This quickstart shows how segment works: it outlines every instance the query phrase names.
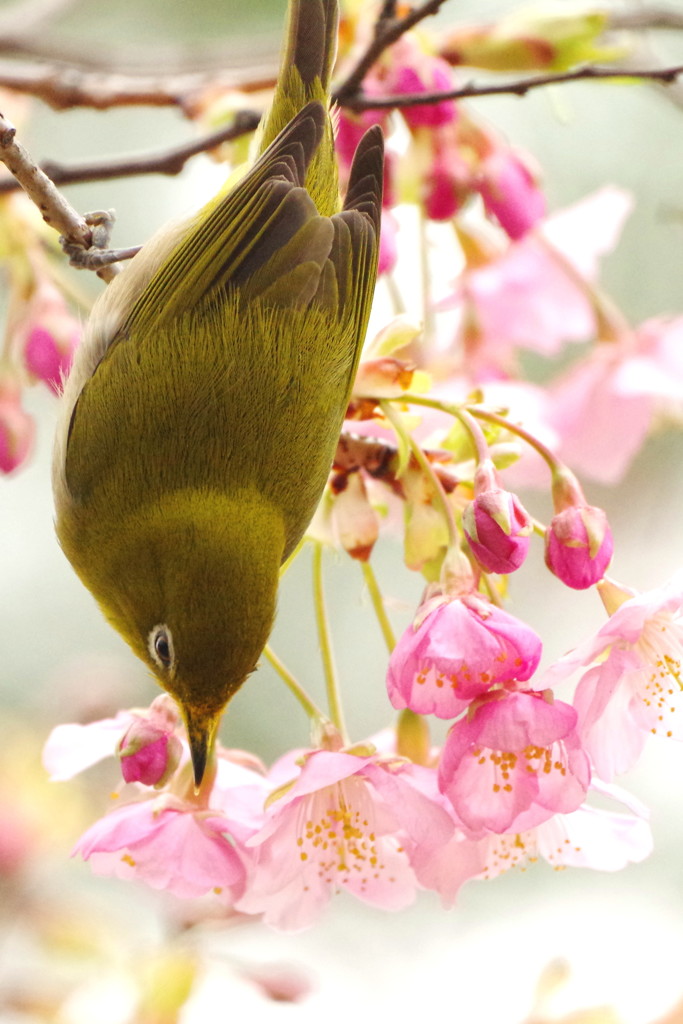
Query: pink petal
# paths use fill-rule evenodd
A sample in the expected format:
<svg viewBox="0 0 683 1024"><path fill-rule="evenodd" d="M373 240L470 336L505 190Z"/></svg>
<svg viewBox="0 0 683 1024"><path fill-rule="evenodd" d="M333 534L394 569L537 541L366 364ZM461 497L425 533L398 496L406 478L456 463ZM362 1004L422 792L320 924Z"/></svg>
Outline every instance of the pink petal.
<svg viewBox="0 0 683 1024"><path fill-rule="evenodd" d="M114 756L121 738L133 719L133 715L128 712L119 712L116 717L93 722L85 725L79 724L62 724L52 730L43 750L43 763L51 779L55 781L67 780L108 756Z"/></svg>

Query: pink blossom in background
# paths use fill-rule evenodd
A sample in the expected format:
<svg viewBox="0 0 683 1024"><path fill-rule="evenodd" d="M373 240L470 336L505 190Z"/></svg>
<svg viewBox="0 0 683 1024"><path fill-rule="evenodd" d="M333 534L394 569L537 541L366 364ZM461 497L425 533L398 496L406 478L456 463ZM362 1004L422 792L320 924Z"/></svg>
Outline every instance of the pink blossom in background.
<svg viewBox="0 0 683 1024"><path fill-rule="evenodd" d="M557 453L579 473L608 484L619 482L642 446L657 416L669 416L678 423L683 407L683 318L663 319L648 320L618 341L599 345L587 356L549 386L549 421L560 438Z"/></svg>
<svg viewBox="0 0 683 1024"><path fill-rule="evenodd" d="M635 329L632 350L622 359L614 374L614 387L622 397L650 395L657 412L665 414L671 409L675 423L679 423L683 397L683 316L667 318L653 318L642 323Z"/></svg>
<svg viewBox="0 0 683 1024"><path fill-rule="evenodd" d="M386 125L389 115L385 110L368 110L357 112L342 109L339 113L335 143L336 150L343 170L347 172L350 168L358 145L365 132L378 123L386 130ZM383 96L387 91L374 74L370 73L364 80L363 86L366 96Z"/></svg>
<svg viewBox="0 0 683 1024"><path fill-rule="evenodd" d="M540 659L542 646L539 636L526 624L473 592L452 600L444 597L431 603L422 612L416 625L409 626L398 642L390 658L387 677L388 696L395 708L408 708L420 714L434 714L441 718L453 718L462 712L470 700L486 692L495 684L515 679L528 680L533 674Z"/></svg>
<svg viewBox="0 0 683 1024"><path fill-rule="evenodd" d="M453 831L452 820L436 799L432 800L410 780L414 765L378 755L363 756L341 751L315 750L305 757L298 774L270 800L265 827L247 843L256 861L246 894L235 905L241 912L262 914L265 921L275 927L295 931L314 923L334 893L345 890L363 901L383 909L398 910L413 902L418 885L408 852L434 847L446 841Z"/></svg>
<svg viewBox="0 0 683 1024"><path fill-rule="evenodd" d="M432 153L431 162L423 175L421 200L428 218L437 221L448 221L456 214L471 191L472 171L469 165L460 154L457 142L450 134L446 136L435 133L429 139Z"/></svg>
<svg viewBox="0 0 683 1024"><path fill-rule="evenodd" d="M545 219L542 230L543 237L586 281L595 282L599 274L601 258L614 250L619 240L624 225L634 206L633 196L627 191L614 185L606 185L571 205L554 212Z"/></svg>
<svg viewBox="0 0 683 1024"><path fill-rule="evenodd" d="M599 776L607 781L632 768L640 756L647 737L653 734L683 739L683 724L679 724L679 716L683 708L680 680L683 657L683 574L679 573L663 587L639 595L606 579L597 586L611 615L595 636L561 659L544 673L542 682L552 686L585 667L574 696L579 734Z"/></svg>
<svg viewBox="0 0 683 1024"><path fill-rule="evenodd" d="M554 814L574 811L583 801L590 779L588 758L582 748L576 730L577 714L569 704L553 700L547 692L497 690L476 701L468 713L451 727L442 752L439 768L439 787L452 805L458 819L471 831L487 830L499 833L525 830L540 824Z"/></svg>
<svg viewBox="0 0 683 1024"><path fill-rule="evenodd" d="M642 391L629 393L620 386L620 379L629 359L629 351L620 345L605 343L594 348L590 354L549 385L548 421L559 439L556 453L580 475L608 484L616 483L622 478L636 453L640 450L651 425L654 408L653 396Z"/></svg>
<svg viewBox="0 0 683 1024"><path fill-rule="evenodd" d="M449 64L443 59L423 52L414 38L405 35L396 42L390 52L392 62L384 77L384 86L387 94L412 95L449 91L455 85L453 72ZM452 100L442 100L435 103L401 108L401 115L411 129L436 128L453 123L458 115L456 103Z"/></svg>
<svg viewBox="0 0 683 1024"><path fill-rule="evenodd" d="M35 431L34 419L21 406L21 389L7 376L0 376L0 472L9 473L16 469L26 460L32 449Z"/></svg>
<svg viewBox="0 0 683 1024"><path fill-rule="evenodd" d="M501 255L485 265L473 267L465 271L452 298L442 303L442 308L464 303L476 331L476 348L470 352L472 371L476 378L490 376L494 367L509 373L518 348L529 349L549 357L559 354L567 343L593 339L596 328L595 314L589 293L576 277L577 271L589 285L596 279L600 257L613 248L631 203L629 195L614 188L606 188L563 210L548 216L534 232L509 245Z"/></svg>
<svg viewBox="0 0 683 1024"><path fill-rule="evenodd" d="M399 228L396 220L389 210L383 210L381 217L381 226L378 271L379 275L390 272L394 269L398 256L398 248L397 237Z"/></svg>
<svg viewBox="0 0 683 1024"><path fill-rule="evenodd" d="M40 282L27 310L23 344L25 365L31 375L44 382L56 393L60 393L63 380L68 374L75 351L80 341L81 327L69 310L61 293L50 282Z"/></svg>
<svg viewBox="0 0 683 1024"><path fill-rule="evenodd" d="M495 217L508 236L513 240L520 239L546 215L546 201L535 177L523 159L512 150L497 146L480 163L477 186L486 210Z"/></svg>

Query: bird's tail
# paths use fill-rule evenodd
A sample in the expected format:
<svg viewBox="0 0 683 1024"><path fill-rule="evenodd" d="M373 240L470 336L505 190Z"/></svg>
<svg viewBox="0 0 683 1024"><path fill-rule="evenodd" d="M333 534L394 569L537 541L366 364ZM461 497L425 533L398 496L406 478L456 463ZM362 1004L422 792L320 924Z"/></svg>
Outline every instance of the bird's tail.
<svg viewBox="0 0 683 1024"><path fill-rule="evenodd" d="M336 54L339 11L337 0L289 0L285 37L279 74L271 107L262 124L258 142L258 154L262 153L298 112L311 100L319 100L328 108L330 80ZM330 123L307 175L306 185L322 215L331 216L338 208L338 191L332 127Z"/></svg>

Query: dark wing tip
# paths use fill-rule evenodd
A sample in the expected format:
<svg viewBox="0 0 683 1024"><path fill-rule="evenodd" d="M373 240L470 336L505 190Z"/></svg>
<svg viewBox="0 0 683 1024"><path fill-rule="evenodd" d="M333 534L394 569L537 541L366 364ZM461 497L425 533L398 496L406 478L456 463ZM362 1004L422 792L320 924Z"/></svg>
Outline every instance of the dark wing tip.
<svg viewBox="0 0 683 1024"><path fill-rule="evenodd" d="M379 234L382 203L384 164L384 141L382 131L379 125L375 125L364 134L356 150L351 167L348 187L343 208L345 210L357 210L366 214L372 221L376 234Z"/></svg>

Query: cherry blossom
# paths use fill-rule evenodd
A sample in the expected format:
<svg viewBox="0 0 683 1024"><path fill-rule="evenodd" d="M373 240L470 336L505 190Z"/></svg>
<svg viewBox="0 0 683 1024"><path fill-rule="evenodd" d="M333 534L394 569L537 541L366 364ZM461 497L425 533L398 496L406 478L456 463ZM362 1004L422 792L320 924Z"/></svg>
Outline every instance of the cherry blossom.
<svg viewBox="0 0 683 1024"><path fill-rule="evenodd" d="M141 881L153 888L167 890L182 898L195 897L212 892L231 902L243 893L247 875L246 856L236 837L238 826L234 819L216 810L201 808L180 799L159 798L126 804L116 808L98 821L78 840L73 852L90 861L93 873Z"/></svg>
<svg viewBox="0 0 683 1024"><path fill-rule="evenodd" d="M469 342L469 365L478 378L487 379L493 367L508 372L519 348L532 350L546 356L557 355L568 342L584 341L593 337L596 330L595 310L588 285L595 281L600 257L613 248L631 204L629 194L609 186L569 207L550 215L535 229L484 262L477 260L463 274L453 297L441 306L465 304L467 323L475 327Z"/></svg>
<svg viewBox="0 0 683 1024"><path fill-rule="evenodd" d="M390 658L387 679L389 697L394 707L410 709L421 714L434 714L442 718L453 718L464 710L470 700L484 693L495 684L514 679L527 681L533 675L541 656L541 640L531 628L505 611L491 604L480 594L471 592L450 600L444 595L430 600L421 608L415 623L404 632Z"/></svg>
<svg viewBox="0 0 683 1024"><path fill-rule="evenodd" d="M588 759L580 744L576 729L577 714L569 704L554 700L550 692L496 690L474 701L467 714L452 726L443 749L439 766L439 786L453 806L457 817L468 830L477 831L484 829L499 833L524 830L539 824L559 812L564 813L575 810L583 801L590 778Z"/></svg>
<svg viewBox="0 0 683 1024"><path fill-rule="evenodd" d="M414 779L420 769L406 762L376 753L318 750L304 756L298 775L274 793L268 804L266 825L246 843L254 854L255 864L246 894L237 902L237 909L247 913L262 913L266 922L285 930L297 930L312 924L335 892L346 891L367 903L390 910L401 909L413 901L418 885L409 857L416 850L431 849L446 841L453 831L452 820L439 801L435 788L433 799L424 793L424 781ZM276 764L275 773L283 774Z"/></svg>
<svg viewBox="0 0 683 1024"><path fill-rule="evenodd" d="M640 594L606 579L597 586L610 617L593 638L578 647L548 669L542 681L552 686L582 668L586 669L579 681L574 699L580 736L599 776L607 781L631 768L639 758L648 735L653 734L683 739L683 725L675 712L681 710L681 663L683 659L683 574L679 573L662 587Z"/></svg>
<svg viewBox="0 0 683 1024"><path fill-rule="evenodd" d="M567 867L581 867L611 872L623 869L630 863L639 863L652 853L653 842L646 808L618 786L597 783L593 787L603 795L624 805L624 811L609 810L584 803L574 811L566 814L557 814L533 828L501 834L491 834L470 838L461 830L457 830L449 842L415 864L419 880L427 888L437 890L445 907L452 907L462 886L468 879L489 880L515 867L523 869L542 858L558 870Z"/></svg>

